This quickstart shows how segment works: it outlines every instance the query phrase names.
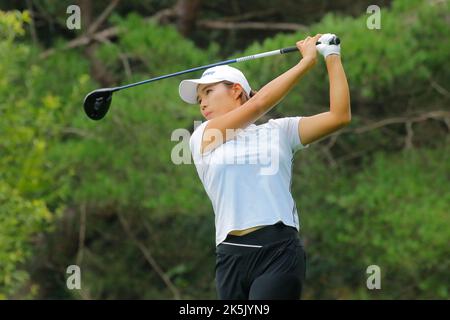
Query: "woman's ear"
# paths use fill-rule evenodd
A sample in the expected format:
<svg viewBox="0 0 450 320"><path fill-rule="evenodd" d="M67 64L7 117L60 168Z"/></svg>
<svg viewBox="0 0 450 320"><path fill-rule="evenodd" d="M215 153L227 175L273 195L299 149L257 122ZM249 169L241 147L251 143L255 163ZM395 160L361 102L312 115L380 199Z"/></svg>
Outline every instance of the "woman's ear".
<svg viewBox="0 0 450 320"><path fill-rule="evenodd" d="M232 87L232 92L234 99L238 99L241 95L243 91L243 89L241 85L237 83L234 83Z"/></svg>

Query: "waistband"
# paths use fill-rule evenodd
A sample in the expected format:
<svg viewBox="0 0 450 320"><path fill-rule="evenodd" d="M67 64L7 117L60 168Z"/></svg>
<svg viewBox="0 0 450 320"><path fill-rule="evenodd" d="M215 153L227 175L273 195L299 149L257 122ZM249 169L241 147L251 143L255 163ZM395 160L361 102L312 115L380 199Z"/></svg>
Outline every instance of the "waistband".
<svg viewBox="0 0 450 320"><path fill-rule="evenodd" d="M268 225L242 236L228 235L227 238L216 247L216 252L221 253L241 253L245 251L258 249L273 243L294 238L299 238L300 241L298 230L294 227L285 225L281 221L273 225Z"/></svg>

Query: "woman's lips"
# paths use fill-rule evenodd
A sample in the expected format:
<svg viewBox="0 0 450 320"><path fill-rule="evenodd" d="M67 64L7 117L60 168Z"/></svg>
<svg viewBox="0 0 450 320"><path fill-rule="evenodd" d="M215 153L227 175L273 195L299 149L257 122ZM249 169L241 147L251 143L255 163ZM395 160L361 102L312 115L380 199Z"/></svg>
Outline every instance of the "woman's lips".
<svg viewBox="0 0 450 320"><path fill-rule="evenodd" d="M206 112L205 115L205 117L207 117L213 112Z"/></svg>

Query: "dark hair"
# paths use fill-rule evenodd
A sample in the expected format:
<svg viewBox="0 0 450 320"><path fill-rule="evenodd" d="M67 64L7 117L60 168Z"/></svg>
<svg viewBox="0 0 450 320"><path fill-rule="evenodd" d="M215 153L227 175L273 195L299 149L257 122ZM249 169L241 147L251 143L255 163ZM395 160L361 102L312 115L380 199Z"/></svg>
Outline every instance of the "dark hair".
<svg viewBox="0 0 450 320"><path fill-rule="evenodd" d="M240 96L241 103L243 104L249 100L251 98L258 92L254 90L251 90L250 95L246 95L248 94L243 90ZM226 80L219 82L224 84L228 86L232 86L234 83Z"/></svg>

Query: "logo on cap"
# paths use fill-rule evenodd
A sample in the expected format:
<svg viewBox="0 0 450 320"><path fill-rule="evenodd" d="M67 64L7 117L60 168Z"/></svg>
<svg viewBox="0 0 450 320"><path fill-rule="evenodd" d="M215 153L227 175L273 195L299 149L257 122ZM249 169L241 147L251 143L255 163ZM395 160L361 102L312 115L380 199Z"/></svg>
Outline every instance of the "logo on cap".
<svg viewBox="0 0 450 320"><path fill-rule="evenodd" d="M201 76L204 77L208 75L211 75L215 73L215 71L207 71L209 72L206 72Z"/></svg>

